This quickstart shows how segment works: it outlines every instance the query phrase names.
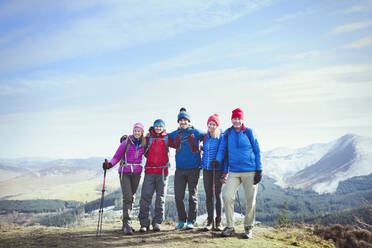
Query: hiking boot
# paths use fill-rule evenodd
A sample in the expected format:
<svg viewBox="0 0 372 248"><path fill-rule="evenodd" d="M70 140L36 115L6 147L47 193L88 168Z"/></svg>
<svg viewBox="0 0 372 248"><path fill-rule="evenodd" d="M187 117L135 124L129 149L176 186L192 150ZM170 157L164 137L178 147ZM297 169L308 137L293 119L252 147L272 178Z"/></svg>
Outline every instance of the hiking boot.
<svg viewBox="0 0 372 248"><path fill-rule="evenodd" d="M123 228L122 230L125 235L131 235L133 234L133 230L131 226L127 223L125 223L123 224Z"/></svg>
<svg viewBox="0 0 372 248"><path fill-rule="evenodd" d="M222 231L221 221L221 217L216 217L215 222L215 230L218 231Z"/></svg>
<svg viewBox="0 0 372 248"><path fill-rule="evenodd" d="M186 226L186 230L189 230L194 228L194 226L192 222L187 222Z"/></svg>
<svg viewBox="0 0 372 248"><path fill-rule="evenodd" d="M246 226L244 227L245 231L245 232L242 237L246 239L249 239L253 237L252 232L253 227L251 226Z"/></svg>
<svg viewBox="0 0 372 248"><path fill-rule="evenodd" d="M161 230L160 227L161 226L157 223L156 222L153 226L153 231L158 232Z"/></svg>
<svg viewBox="0 0 372 248"><path fill-rule="evenodd" d="M234 228L232 227L224 227L226 228L222 231L221 236L222 237L231 237L235 232Z"/></svg>
<svg viewBox="0 0 372 248"><path fill-rule="evenodd" d="M203 229L204 231L208 231L212 230L212 226L213 222L212 219L208 218L207 220L207 224L205 225Z"/></svg>
<svg viewBox="0 0 372 248"><path fill-rule="evenodd" d="M175 230L178 230L184 228L185 224L185 222L179 222L177 226L176 225Z"/></svg>
<svg viewBox="0 0 372 248"><path fill-rule="evenodd" d="M143 226L142 225L139 231L143 233L146 232L150 231L149 230L149 227Z"/></svg>

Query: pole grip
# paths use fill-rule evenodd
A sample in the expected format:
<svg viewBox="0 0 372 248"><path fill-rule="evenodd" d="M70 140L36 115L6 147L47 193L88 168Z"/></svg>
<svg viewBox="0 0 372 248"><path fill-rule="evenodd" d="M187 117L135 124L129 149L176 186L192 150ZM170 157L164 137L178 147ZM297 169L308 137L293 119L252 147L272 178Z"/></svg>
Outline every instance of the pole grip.
<svg viewBox="0 0 372 248"><path fill-rule="evenodd" d="M104 170L104 179L103 181L102 192L106 191L105 190L105 186L106 172L108 170ZM106 164L108 162L106 158L105 161Z"/></svg>

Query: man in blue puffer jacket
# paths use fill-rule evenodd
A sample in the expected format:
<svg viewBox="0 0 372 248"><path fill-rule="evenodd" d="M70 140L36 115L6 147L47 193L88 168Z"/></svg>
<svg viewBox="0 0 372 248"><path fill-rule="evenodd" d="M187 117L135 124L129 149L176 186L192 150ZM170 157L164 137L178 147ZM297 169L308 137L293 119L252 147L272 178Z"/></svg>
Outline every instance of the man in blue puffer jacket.
<svg viewBox="0 0 372 248"><path fill-rule="evenodd" d="M238 108L232 111L232 127L225 131L223 139L220 144L216 160L212 162L216 165L220 164L225 157L227 161L224 171L224 174L221 179L221 182L226 184L223 191L223 199L225 208L226 220L226 226L221 235L224 237L230 237L235 233L233 220L235 193L242 182L244 191L246 203L246 210L244 222L245 229L244 238L252 238L252 230L255 218L255 207L256 201L257 185L260 181L262 177L262 169L259 145L256 138L251 130L243 126L244 112Z"/></svg>
<svg viewBox="0 0 372 248"><path fill-rule="evenodd" d="M203 138L205 134L190 125L190 115L187 113L185 108L181 108L178 117L179 128L175 131L169 134L169 136L175 145L176 151L176 169L174 181L175 200L178 214L179 222L175 229L177 230L186 227L186 229L192 229L197 215L197 186L200 174L200 168L201 160L199 148L199 143ZM188 184L189 200L189 207L188 216L186 213L184 202L186 186Z"/></svg>

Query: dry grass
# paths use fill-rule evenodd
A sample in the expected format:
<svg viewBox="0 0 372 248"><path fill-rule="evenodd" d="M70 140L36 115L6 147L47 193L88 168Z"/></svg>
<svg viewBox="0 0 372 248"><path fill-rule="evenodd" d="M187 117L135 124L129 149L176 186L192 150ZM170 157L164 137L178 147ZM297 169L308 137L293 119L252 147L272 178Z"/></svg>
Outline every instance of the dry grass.
<svg viewBox="0 0 372 248"><path fill-rule="evenodd" d="M49 228L40 226L26 227L15 226L11 227L1 227L0 238L0 247L106 247L155 247L153 246L165 247L260 247L334 247L333 242L324 241L318 236L313 235L311 231L302 228L292 227L286 227L285 229L268 227L254 227L253 239L247 240L242 238L243 226L236 227L236 234L230 238L223 238L219 237L219 233L204 232L199 229L174 231L174 223L166 223L161 225L163 231L159 232L151 231L145 234L136 232L131 236L124 236L120 229L122 225L118 222L110 224L103 223L103 236L96 237L96 226L90 225L90 226L71 229L59 228ZM137 221L133 228L139 229Z"/></svg>
<svg viewBox="0 0 372 248"><path fill-rule="evenodd" d="M333 240L335 243L337 248L352 248L356 247L367 248L372 248L372 232L354 227L349 225L343 226L338 224L328 226L315 226L314 233L320 236L326 240Z"/></svg>

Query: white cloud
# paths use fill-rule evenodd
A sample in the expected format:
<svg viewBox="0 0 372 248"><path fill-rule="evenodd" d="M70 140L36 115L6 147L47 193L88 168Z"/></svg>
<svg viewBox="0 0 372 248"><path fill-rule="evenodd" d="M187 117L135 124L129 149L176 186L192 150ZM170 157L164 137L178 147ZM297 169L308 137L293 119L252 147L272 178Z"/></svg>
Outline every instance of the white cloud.
<svg viewBox="0 0 372 248"><path fill-rule="evenodd" d="M312 58L317 56L321 55L321 52L317 50L313 50L311 51L310 51L299 53L288 55L280 55L279 59L292 60L300 60Z"/></svg>
<svg viewBox="0 0 372 248"><path fill-rule="evenodd" d="M126 48L132 45L161 40L189 30L195 30L213 27L231 22L247 14L270 5L272 1L235 1L231 0L222 2L218 1L200 1L195 0L181 2L145 1L111 1L107 4L101 1L94 2L93 4L80 6L75 8L85 8L88 13L79 18L71 18L64 28L47 30L45 34L36 29L33 35L13 40L12 45L0 48L0 57L4 58L0 63L1 73L19 69L34 67L90 54L98 54ZM27 4L21 12L26 12L30 9L34 10L42 5L42 9L48 9L48 1L39 1L33 6ZM94 11L90 12L88 8L95 4L100 4L103 11L98 13ZM13 14L22 1L13 4L7 9L14 9ZM64 1L59 5L68 6ZM5 41L11 38L4 37ZM57 8L53 4L51 8ZM18 33L14 31L8 33Z"/></svg>
<svg viewBox="0 0 372 248"><path fill-rule="evenodd" d="M370 36L353 42L344 46L346 48L353 48L351 49L357 48L355 49L364 48L370 46L372 46L372 36Z"/></svg>
<svg viewBox="0 0 372 248"><path fill-rule="evenodd" d="M115 1L109 0L99 0L81 1L61 0L57 1L41 0L34 0L30 1L26 0L11 0L13 1L2 2L0 5L0 19L9 18L16 16L22 15L26 15L31 13L35 13L37 15L43 15L48 14L48 11L52 12L55 11L60 11L75 12L94 7L94 6L111 4Z"/></svg>
<svg viewBox="0 0 372 248"><path fill-rule="evenodd" d="M280 22L282 22L298 18L299 17L303 16L307 13L304 11L298 11L298 12L285 15L276 19L275 20L275 21Z"/></svg>
<svg viewBox="0 0 372 248"><path fill-rule="evenodd" d="M354 6L348 9L347 8L347 13L351 13L366 12L371 12L372 10L372 1L368 0L369 1L364 1L364 3L357 5Z"/></svg>
<svg viewBox="0 0 372 248"><path fill-rule="evenodd" d="M357 22L344 25L339 26L333 29L332 33L341 33L353 31L363 29L368 28L372 26L372 20L367 20L365 21Z"/></svg>
<svg viewBox="0 0 372 248"><path fill-rule="evenodd" d="M177 127L176 117L180 107L185 106L191 114L192 122L199 129L206 130L206 120L212 113L219 113L221 117L221 128L227 128L230 124L231 110L239 106L246 112L246 124L258 130L264 149L280 146L299 146L322 140L326 137L334 138L348 132L354 132L359 120L369 120L371 115L367 99L372 99L372 64L320 67L281 66L263 70L252 70L244 67L231 69L200 72L158 80L151 80L144 84L133 83L132 88L124 91L121 98L109 98L103 90L94 106L73 106L39 112L0 115L0 135L3 139L0 145L1 156L19 157L26 155L40 155L54 157L82 157L112 154L117 147L120 134L130 132L134 122L141 121L148 127L156 118L164 118L169 132ZM95 74L90 77L80 78L84 84L94 80ZM122 76L118 74L107 78L107 82ZM103 74L101 80L105 81Z"/></svg>
<svg viewBox="0 0 372 248"><path fill-rule="evenodd" d="M318 11L314 8L306 8L306 9L298 11L294 13L290 13L280 17L274 20L277 22L284 22L295 19L300 18L304 16L310 15Z"/></svg>
<svg viewBox="0 0 372 248"><path fill-rule="evenodd" d="M245 58L250 57L253 55L272 51L275 48L271 47L259 47L256 45L251 45L244 35L240 35L235 37L229 37L228 39L216 41L216 42L187 51L178 55L162 61L151 64L146 68L149 69L159 71L171 70L177 68L199 65L216 62L220 63L226 60L230 60L234 58ZM258 39L262 39L262 35L266 35L261 32L257 33L251 33L250 38L254 37Z"/></svg>
<svg viewBox="0 0 372 248"><path fill-rule="evenodd" d="M14 96L20 93L25 92L25 89L17 87L12 86L14 85L8 84L2 84L4 85L0 85L0 96L6 97L13 96Z"/></svg>

